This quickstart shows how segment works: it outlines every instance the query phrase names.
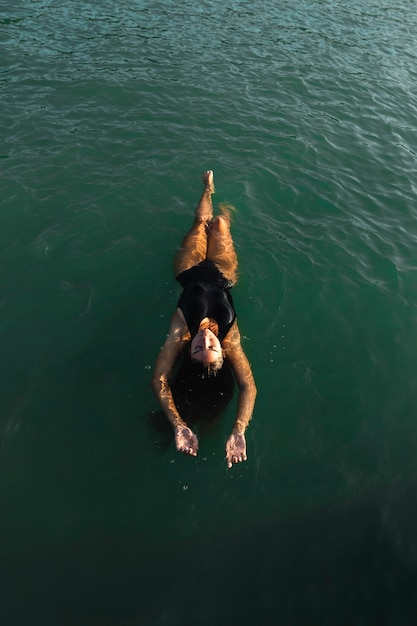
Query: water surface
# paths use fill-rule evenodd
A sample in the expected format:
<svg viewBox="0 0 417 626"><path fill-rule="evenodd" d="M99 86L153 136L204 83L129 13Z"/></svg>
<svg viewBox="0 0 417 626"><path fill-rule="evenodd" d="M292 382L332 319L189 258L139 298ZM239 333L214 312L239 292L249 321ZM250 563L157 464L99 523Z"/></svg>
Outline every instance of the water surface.
<svg viewBox="0 0 417 626"><path fill-rule="evenodd" d="M380 0L275 2L236 0L229 2L111 2L23 0L2 10L1 137L2 189L0 197L2 384L0 423L1 499L0 531L2 620L9 625L113 626L235 624L408 626L416 622L417 547L415 531L417 473L416 378L416 150L416 14L413 2L384 3ZM255 413L247 434L248 462L227 471L223 446L235 420L235 399L219 423L200 429L200 454L195 460L178 455L149 388L151 370L179 295L171 267L173 254L189 224L201 190L200 175L208 167L216 172L216 201L235 205L233 232L240 261L240 281L233 293L243 340L259 388Z"/></svg>

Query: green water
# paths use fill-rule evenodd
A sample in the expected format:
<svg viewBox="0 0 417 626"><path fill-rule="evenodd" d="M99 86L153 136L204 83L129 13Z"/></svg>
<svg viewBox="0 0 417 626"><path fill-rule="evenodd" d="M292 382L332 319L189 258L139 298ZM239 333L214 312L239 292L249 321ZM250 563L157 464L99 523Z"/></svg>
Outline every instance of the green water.
<svg viewBox="0 0 417 626"><path fill-rule="evenodd" d="M414 2L351 1L189 1L64 2L22 0L1 9L2 57L1 70L0 317L1 349L0 464L0 619L5 626L157 626L161 625L413 626L417 619L417 537L416 307L417 179L416 15ZM201 190L200 175L207 167L215 170L216 201L235 205L233 232L240 262L240 280L233 293L245 347L259 388L254 417L247 433L248 462L227 471L223 446L234 422L235 399L219 423L200 428L200 452L196 460L179 456L149 388L150 374L180 292L172 274L172 257L189 224Z"/></svg>

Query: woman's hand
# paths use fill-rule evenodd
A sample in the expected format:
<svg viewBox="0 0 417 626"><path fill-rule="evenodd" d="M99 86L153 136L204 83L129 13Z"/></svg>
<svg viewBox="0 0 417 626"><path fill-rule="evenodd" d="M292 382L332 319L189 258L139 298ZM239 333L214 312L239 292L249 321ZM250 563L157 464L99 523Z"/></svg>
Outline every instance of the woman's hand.
<svg viewBox="0 0 417 626"><path fill-rule="evenodd" d="M197 437L189 427L185 426L178 426L175 430L175 440L177 451L194 456L197 456L197 453L199 446Z"/></svg>
<svg viewBox="0 0 417 626"><path fill-rule="evenodd" d="M247 460L246 451L246 442L244 434L236 434L232 433L226 443L226 457L228 468L232 468L232 464Z"/></svg>

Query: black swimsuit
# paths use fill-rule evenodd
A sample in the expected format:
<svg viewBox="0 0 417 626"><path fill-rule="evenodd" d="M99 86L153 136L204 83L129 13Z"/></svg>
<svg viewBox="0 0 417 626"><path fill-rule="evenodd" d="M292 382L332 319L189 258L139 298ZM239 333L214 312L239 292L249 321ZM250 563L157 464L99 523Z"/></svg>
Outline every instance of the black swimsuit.
<svg viewBox="0 0 417 626"><path fill-rule="evenodd" d="M233 283L227 280L212 261L205 260L197 265L179 274L177 279L184 289L181 295L177 305L183 314L192 338L197 334L201 322L206 316L218 323L218 337L221 342L227 334L236 319L236 314L230 292Z"/></svg>

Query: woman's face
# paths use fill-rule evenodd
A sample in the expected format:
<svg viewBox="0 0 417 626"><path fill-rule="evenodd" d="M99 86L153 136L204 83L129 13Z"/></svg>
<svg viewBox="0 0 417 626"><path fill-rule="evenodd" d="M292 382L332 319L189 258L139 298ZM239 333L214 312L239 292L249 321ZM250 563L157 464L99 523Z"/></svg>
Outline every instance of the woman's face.
<svg viewBox="0 0 417 626"><path fill-rule="evenodd" d="M203 363L212 363L218 360L222 357L222 348L219 340L211 330L207 329L203 329L198 331L198 332L191 342L191 357L193 360L197 360Z"/></svg>

